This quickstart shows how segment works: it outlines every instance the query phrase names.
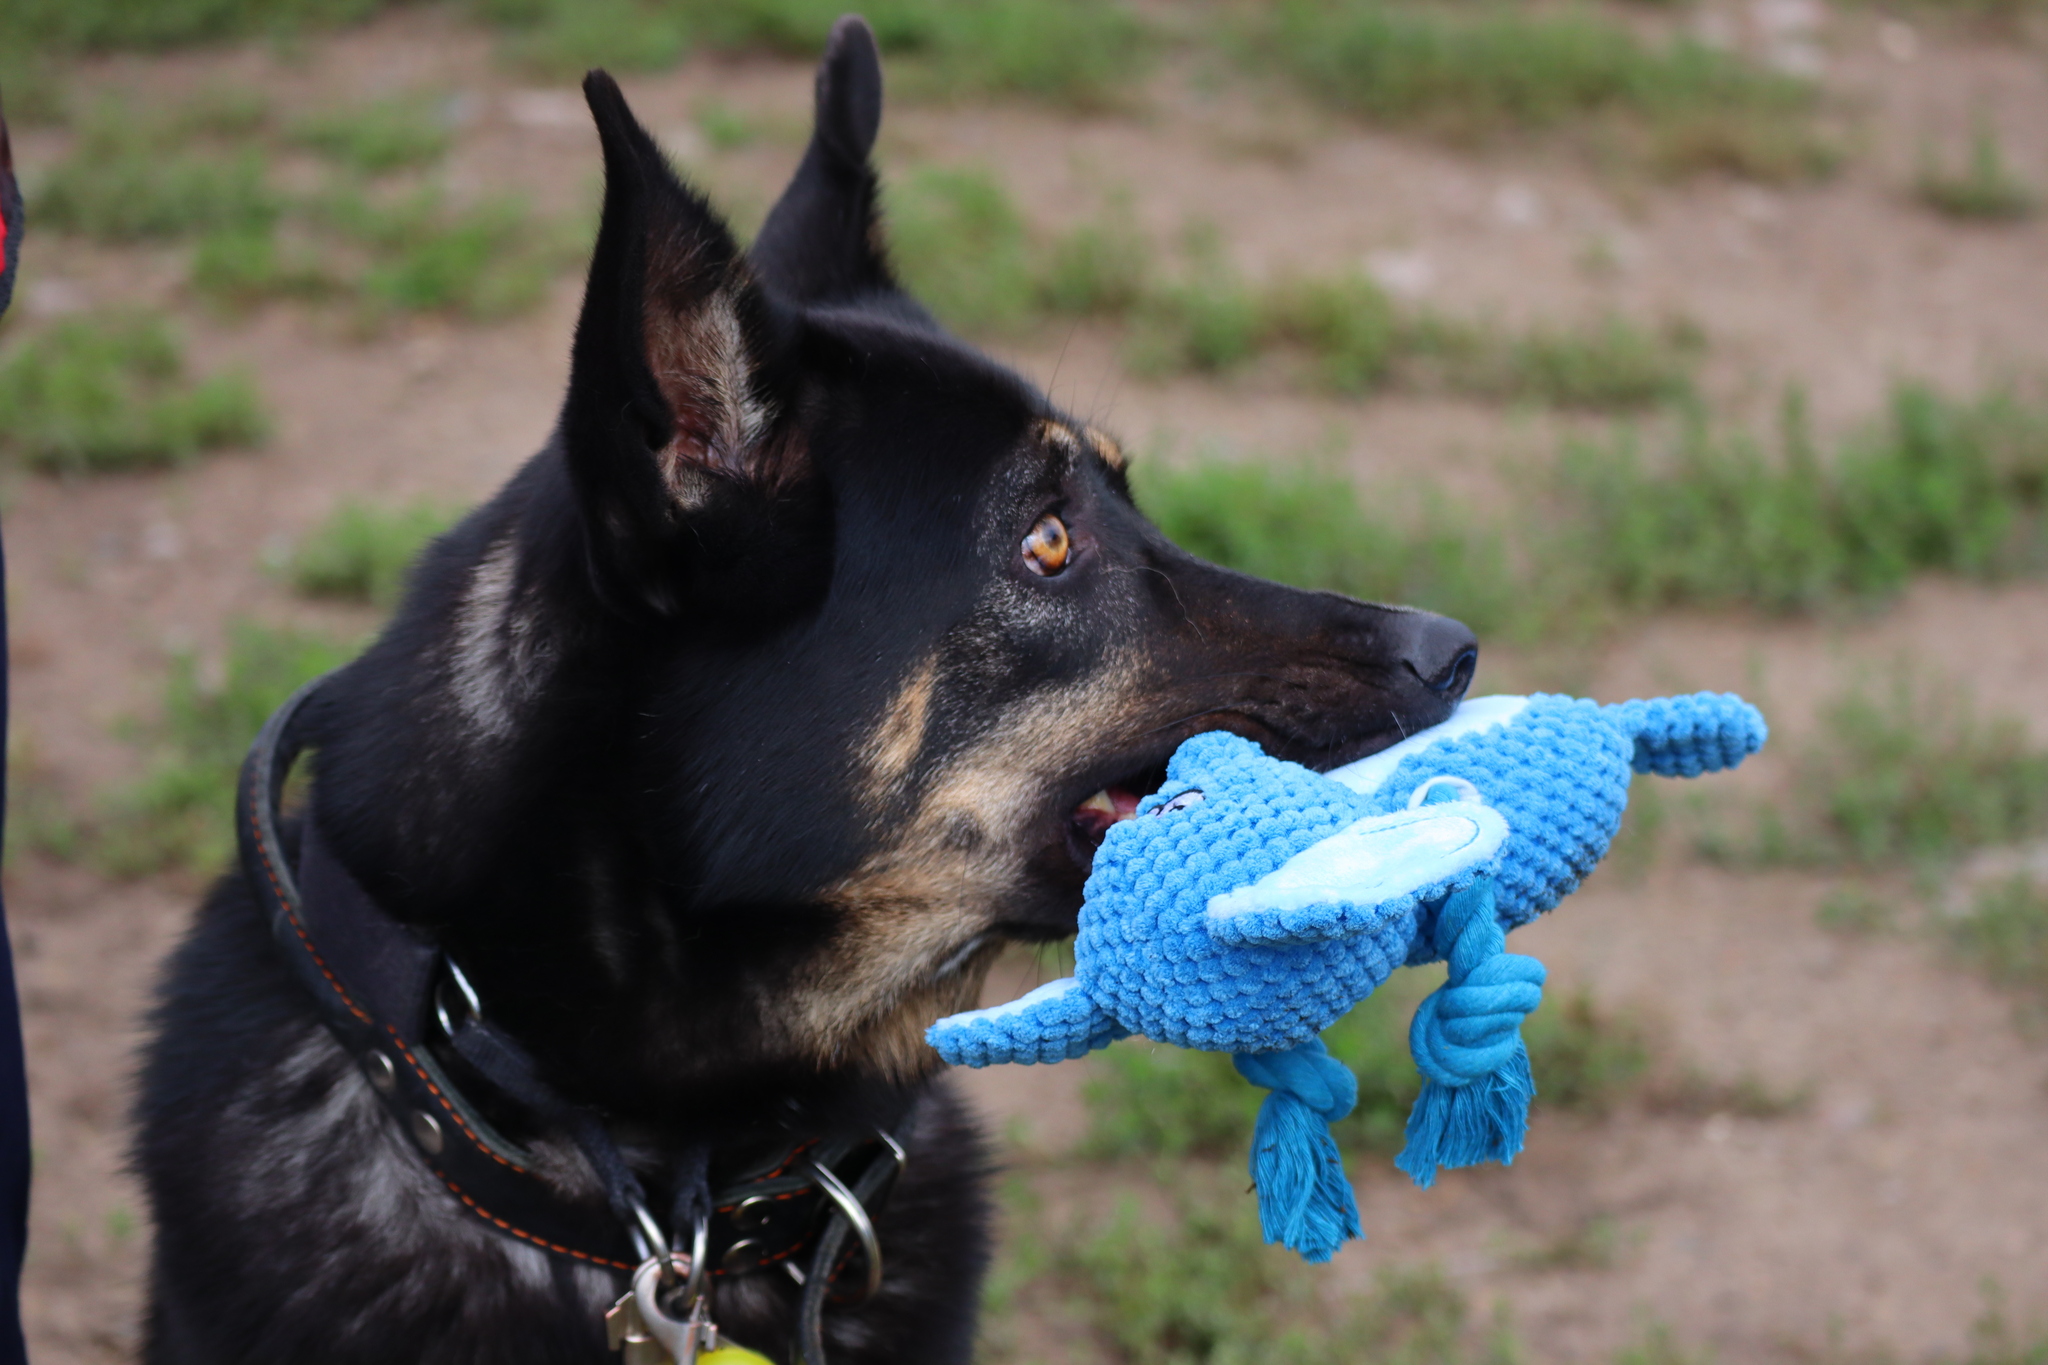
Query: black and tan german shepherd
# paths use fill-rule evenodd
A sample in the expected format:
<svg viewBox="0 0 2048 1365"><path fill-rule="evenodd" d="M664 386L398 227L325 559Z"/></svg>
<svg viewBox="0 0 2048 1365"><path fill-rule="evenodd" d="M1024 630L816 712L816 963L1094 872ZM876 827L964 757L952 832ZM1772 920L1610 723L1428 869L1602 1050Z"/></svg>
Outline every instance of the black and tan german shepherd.
<svg viewBox="0 0 2048 1365"><path fill-rule="evenodd" d="M1134 506L1118 442L941 329L891 275L869 157L881 115L881 72L870 30L841 19L818 74L815 133L792 182L745 253L706 201L679 180L604 73L584 84L602 141L606 194L558 427L539 455L422 558L397 618L319 701L311 821L385 911L438 937L559 1092L602 1113L652 1183L666 1151L706 1140L725 1152L902 1113L908 1170L878 1223L889 1269L878 1294L826 1319L832 1365L966 1361L986 1251L983 1148L921 1033L938 1016L972 1005L1003 947L1071 935L1095 844L1192 733L1225 728L1318 768L1349 761L1446 716L1471 680L1476 642L1456 621L1247 578L1179 551ZM625 1278L497 1234L434 1180L286 970L239 874L219 885L169 966L142 1074L138 1153L156 1217L146 1359L156 1365L607 1362L601 1319ZM722 1292L717 1317L740 1343L786 1361L796 1285L764 1274ZM556 1142L561 1198L603 1202L593 1176Z"/></svg>

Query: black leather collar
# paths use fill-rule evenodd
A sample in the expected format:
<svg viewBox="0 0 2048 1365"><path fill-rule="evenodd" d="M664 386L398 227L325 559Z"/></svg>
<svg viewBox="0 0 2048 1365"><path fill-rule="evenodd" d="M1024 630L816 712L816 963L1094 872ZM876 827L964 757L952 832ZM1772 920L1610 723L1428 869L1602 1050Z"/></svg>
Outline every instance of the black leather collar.
<svg viewBox="0 0 2048 1365"><path fill-rule="evenodd" d="M337 1039L359 1063L398 1127L454 1200L504 1234L564 1257L622 1272L632 1272L648 1249L617 1209L566 1200L521 1147L496 1131L434 1053L444 1039L451 966L438 945L383 912L330 851L312 820L300 821L296 867L287 859L277 814L283 785L305 742L294 722L323 679L296 692L266 723L243 766L236 799L240 858L283 954ZM730 1277L788 1265L795 1280L831 1279L857 1250L868 1254L870 1287L879 1276L880 1256L863 1208L885 1196L903 1159L893 1140L879 1133L873 1139L806 1139L729 1176L712 1191L706 1258L713 1274ZM824 1298L823 1282L806 1294L805 1313L813 1328ZM678 1231L678 1243L689 1250L688 1231ZM500 1086L519 1099L518 1085Z"/></svg>

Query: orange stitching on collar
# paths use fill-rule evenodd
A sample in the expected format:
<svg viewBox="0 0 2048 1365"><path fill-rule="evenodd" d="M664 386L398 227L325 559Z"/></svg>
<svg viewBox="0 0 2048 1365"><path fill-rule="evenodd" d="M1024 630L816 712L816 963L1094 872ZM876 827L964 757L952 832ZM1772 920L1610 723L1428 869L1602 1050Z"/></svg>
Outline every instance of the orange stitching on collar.
<svg viewBox="0 0 2048 1365"><path fill-rule="evenodd" d="M467 1206L477 1214L499 1228L545 1249L618 1270L630 1271L636 1268L634 1264L622 1262L562 1245L530 1233L491 1213L444 1174L436 1171L446 1186Z"/></svg>

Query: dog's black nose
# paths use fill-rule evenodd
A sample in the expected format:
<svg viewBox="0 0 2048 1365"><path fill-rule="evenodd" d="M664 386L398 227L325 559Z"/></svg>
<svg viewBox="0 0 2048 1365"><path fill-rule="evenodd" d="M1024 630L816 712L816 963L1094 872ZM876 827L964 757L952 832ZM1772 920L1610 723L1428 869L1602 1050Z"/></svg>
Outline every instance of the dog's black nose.
<svg viewBox="0 0 2048 1365"><path fill-rule="evenodd" d="M1463 697L1473 678L1478 656L1478 642L1472 631L1458 620L1428 613L1413 613L1410 632L1403 651L1403 660L1427 689L1453 706Z"/></svg>

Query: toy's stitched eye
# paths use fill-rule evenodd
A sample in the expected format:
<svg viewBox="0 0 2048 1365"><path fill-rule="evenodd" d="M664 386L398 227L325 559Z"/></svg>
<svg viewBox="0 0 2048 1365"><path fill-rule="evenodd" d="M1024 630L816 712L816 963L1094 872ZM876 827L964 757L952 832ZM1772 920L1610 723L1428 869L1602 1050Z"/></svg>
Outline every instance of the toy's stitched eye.
<svg viewBox="0 0 2048 1365"><path fill-rule="evenodd" d="M1206 798L1200 789L1190 789L1179 794L1154 809L1151 813L1154 817L1189 808L1201 802Z"/></svg>
<svg viewBox="0 0 2048 1365"><path fill-rule="evenodd" d="M1066 525L1057 515L1047 514L1039 519L1022 543L1022 550L1027 563L1033 571L1043 576L1052 576L1061 572L1067 565L1071 555L1072 542Z"/></svg>

